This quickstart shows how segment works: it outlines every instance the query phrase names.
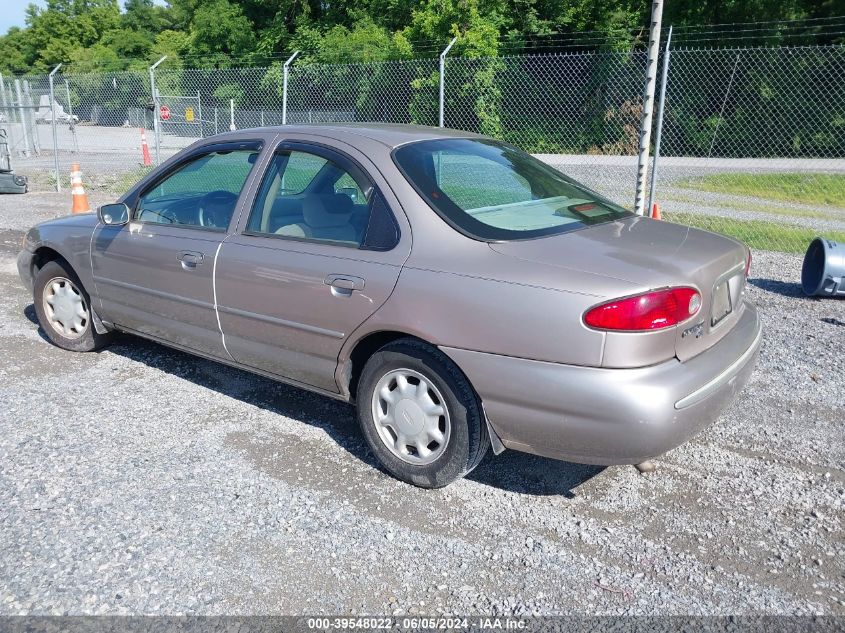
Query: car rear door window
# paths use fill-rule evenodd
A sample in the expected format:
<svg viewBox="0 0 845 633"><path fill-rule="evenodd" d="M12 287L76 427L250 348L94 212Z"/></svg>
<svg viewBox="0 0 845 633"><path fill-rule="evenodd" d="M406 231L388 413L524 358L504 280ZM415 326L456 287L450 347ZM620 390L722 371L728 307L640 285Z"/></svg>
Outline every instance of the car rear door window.
<svg viewBox="0 0 845 633"><path fill-rule="evenodd" d="M327 162L325 158L304 152L291 152L284 170L281 174L280 190L282 194L287 195L300 194L314 179Z"/></svg>
<svg viewBox="0 0 845 633"><path fill-rule="evenodd" d="M219 230L225 230L229 225L240 193L258 156L258 150L212 151L197 157L179 167L140 196L135 213L135 219L142 222L179 226L188 226Z"/></svg>
<svg viewBox="0 0 845 633"><path fill-rule="evenodd" d="M246 233L305 241L329 243L349 247L371 247L366 238L374 212L379 216L379 244L375 248L383 249L388 242L391 248L399 230L384 232L385 221L389 227L395 226L395 221L378 193L360 168L350 162L325 155L295 149L280 151L274 156L262 182L246 227Z"/></svg>

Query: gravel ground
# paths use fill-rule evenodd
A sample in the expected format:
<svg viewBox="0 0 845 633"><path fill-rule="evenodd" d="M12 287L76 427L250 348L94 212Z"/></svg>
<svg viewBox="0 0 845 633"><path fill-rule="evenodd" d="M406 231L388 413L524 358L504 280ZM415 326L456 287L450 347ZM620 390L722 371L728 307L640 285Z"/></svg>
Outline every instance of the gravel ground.
<svg viewBox="0 0 845 633"><path fill-rule="evenodd" d="M36 325L32 301L17 279L14 258L25 226L50 215L50 199L63 212L66 200L44 196L0 196L0 450L0 614L51 613L89 614L474 613L517 614L845 614L845 413L845 301L803 299L798 286L800 259L783 255L756 253L749 296L762 312L765 334L759 367L740 399L700 436L660 459L657 472L641 476L631 467L598 468L553 461L509 451L487 459L469 478L440 491L424 491L397 482L379 470L359 434L351 407L128 336L98 354L73 354L49 345Z"/></svg>

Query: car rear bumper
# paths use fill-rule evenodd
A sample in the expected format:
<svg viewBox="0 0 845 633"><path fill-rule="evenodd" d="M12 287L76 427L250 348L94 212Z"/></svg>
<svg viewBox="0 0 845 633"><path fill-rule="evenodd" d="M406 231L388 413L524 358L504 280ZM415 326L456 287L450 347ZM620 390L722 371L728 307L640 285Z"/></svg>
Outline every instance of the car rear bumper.
<svg viewBox="0 0 845 633"><path fill-rule="evenodd" d="M747 302L740 320L730 333L708 350L683 363L675 359L649 367L633 369L608 369L555 364L444 347L443 351L461 367L479 394L490 423L506 447L568 461L604 465L638 463L655 457L681 444L714 421L746 383L757 361L761 338L761 325L756 309Z"/></svg>
<svg viewBox="0 0 845 633"><path fill-rule="evenodd" d="M23 249L19 254L17 258L17 267L20 278L29 291L32 291L34 282L32 273L33 269L32 265L34 257L33 253L25 249Z"/></svg>

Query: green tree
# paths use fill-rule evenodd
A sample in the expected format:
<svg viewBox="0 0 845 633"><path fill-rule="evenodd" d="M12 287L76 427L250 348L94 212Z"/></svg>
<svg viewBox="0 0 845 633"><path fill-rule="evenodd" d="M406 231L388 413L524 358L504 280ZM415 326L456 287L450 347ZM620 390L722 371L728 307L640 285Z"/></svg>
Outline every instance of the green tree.
<svg viewBox="0 0 845 633"><path fill-rule="evenodd" d="M37 54L32 45L31 39L27 30L16 27L12 27L5 36L0 37L0 69L14 73L24 73L31 69Z"/></svg>
<svg viewBox="0 0 845 633"><path fill-rule="evenodd" d="M412 56L412 49L403 33L391 33L385 28L378 25L368 17L353 24L352 29L342 25L335 25L324 33L313 27L306 27L297 31L292 41L292 46L306 51L305 57L311 61L323 63L360 63L406 58Z"/></svg>
<svg viewBox="0 0 845 633"><path fill-rule="evenodd" d="M174 68L183 67L182 56L185 52L190 51L190 36L185 32L173 30L165 30L157 35L150 54L149 61L158 61L162 56L167 56L166 64L168 68Z"/></svg>
<svg viewBox="0 0 845 633"><path fill-rule="evenodd" d="M453 89L448 91L447 110L452 111L459 109L472 113L460 122L452 121L452 125L496 136L501 135L501 119L499 110L501 93L496 77L503 63L495 57L499 50L499 33L504 23L503 13L506 7L502 0L425 0L420 8L414 11L411 24L402 31L408 40L420 47L426 42L437 42L444 46L454 36L460 37L454 48L456 54L476 61L458 66L452 65L446 75L448 83ZM439 86L439 72L433 69L428 75L417 77L414 81L416 96L410 107L416 117L430 117L431 95Z"/></svg>
<svg viewBox="0 0 845 633"><path fill-rule="evenodd" d="M174 23L173 13L168 8L157 5L151 0L125 0L124 5L124 12L121 17L121 25L124 29L146 34L150 40L154 39L156 34L173 27Z"/></svg>
<svg viewBox="0 0 845 633"><path fill-rule="evenodd" d="M206 59L213 63L223 65L231 65L230 57L239 58L247 56L255 39L252 24L244 14L239 5L228 0L215 0L201 4L192 17L190 31L190 47L193 56Z"/></svg>

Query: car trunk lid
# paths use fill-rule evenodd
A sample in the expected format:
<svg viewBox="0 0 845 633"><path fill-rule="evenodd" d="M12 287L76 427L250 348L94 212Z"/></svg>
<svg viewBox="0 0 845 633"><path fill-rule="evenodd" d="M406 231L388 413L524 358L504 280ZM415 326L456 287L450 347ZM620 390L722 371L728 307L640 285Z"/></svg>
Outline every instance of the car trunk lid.
<svg viewBox="0 0 845 633"><path fill-rule="evenodd" d="M675 355L682 361L697 355L717 342L732 329L741 315L745 280L744 273L747 250L741 243L726 237L681 225L639 217L632 217L542 239L491 243L490 248L504 255L628 281L640 287L642 292L663 287L692 285L702 293L702 306L696 316L675 328Z"/></svg>

